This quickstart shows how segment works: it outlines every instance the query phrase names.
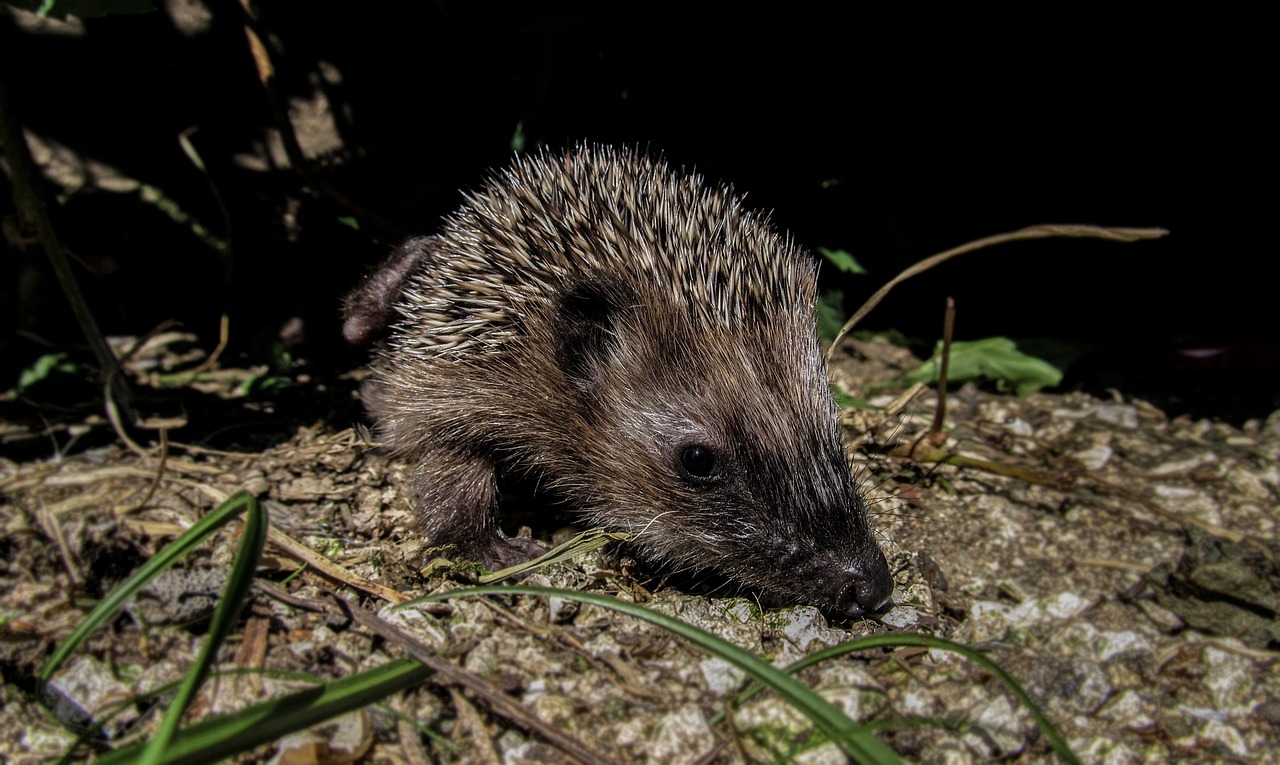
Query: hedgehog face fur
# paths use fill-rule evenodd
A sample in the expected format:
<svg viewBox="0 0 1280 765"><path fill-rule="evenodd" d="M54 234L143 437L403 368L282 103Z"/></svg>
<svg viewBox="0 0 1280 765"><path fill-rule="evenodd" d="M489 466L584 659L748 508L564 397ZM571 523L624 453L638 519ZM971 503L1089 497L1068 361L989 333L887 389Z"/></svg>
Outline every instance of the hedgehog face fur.
<svg viewBox="0 0 1280 765"><path fill-rule="evenodd" d="M651 559L713 570L788 602L809 603L858 616L886 602L893 585L847 463L815 331L816 263L760 216L745 211L732 192L629 151L583 146L565 153L517 160L446 220L440 235L407 241L346 301L344 333L353 342L378 341L378 351L362 394L383 444L413 467L417 505L431 544L456 544L463 553L496 568L537 554L537 546L504 537L497 526L497 471L531 472L594 524L635 534L634 546Z"/></svg>

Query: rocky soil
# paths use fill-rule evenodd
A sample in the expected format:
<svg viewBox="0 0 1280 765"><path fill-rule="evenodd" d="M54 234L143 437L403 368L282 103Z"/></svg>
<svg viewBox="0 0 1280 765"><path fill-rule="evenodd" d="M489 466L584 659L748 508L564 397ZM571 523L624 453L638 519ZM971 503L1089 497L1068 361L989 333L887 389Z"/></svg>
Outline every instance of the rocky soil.
<svg viewBox="0 0 1280 765"><path fill-rule="evenodd" d="M1278 511L1280 495L1280 414L1237 427L1170 416L1139 400L1039 393L1021 399L968 385L949 394L943 440L928 439L936 394L884 384L918 362L882 343L856 343L837 361L833 378L884 409L846 412L847 435L898 583L893 607L870 621L832 621L813 608L761 609L748 593L712 592L644 568L619 545L541 570L525 581L611 594L681 618L782 665L863 634L903 631L946 637L978 648L1024 684L1084 762L1280 762ZM43 425L5 422L0 437L20 457L0 463L0 675L0 760L15 764L45 762L65 752L75 737L34 703L32 676L98 598L194 520L243 487L265 501L277 532L259 572L263 583L220 664L337 678L405 654L403 645L324 607L335 595L368 608L488 686L486 694L434 680L366 711L246 755L245 761L293 762L321 751L342 762L564 762L563 750L491 700L496 693L610 761L643 763L844 762L793 709L767 693L738 704L743 674L661 629L603 609L538 598L460 598L410 609L389 608L407 597L459 587L471 573L423 556L398 472L354 429L353 382L295 377L266 399L245 392L244 371L202 381L238 414L217 425L252 429L318 388L346 405L264 447L219 448L182 440L198 423L169 431L167 448L122 446L99 414ZM801 679L857 719L884 725L877 734L905 758L917 762L1054 761L1031 716L988 670L942 649L903 648L865 651L804 669ZM140 597L66 665L54 684L89 715L181 676L194 657L235 544L231 527ZM225 711L306 685L274 672L209 684L196 713ZM114 742L145 734L156 724L155 709L138 704L112 720L106 731ZM557 522L523 519L544 542L558 534ZM132 370L135 380L158 382L143 353ZM43 456L31 457L35 437L52 444ZM299 563L307 550L330 566Z"/></svg>

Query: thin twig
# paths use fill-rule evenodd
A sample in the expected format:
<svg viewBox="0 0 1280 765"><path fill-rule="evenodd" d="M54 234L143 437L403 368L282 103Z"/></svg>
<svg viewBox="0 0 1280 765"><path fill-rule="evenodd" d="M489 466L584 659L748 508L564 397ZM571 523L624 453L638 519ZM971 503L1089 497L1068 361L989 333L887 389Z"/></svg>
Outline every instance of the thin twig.
<svg viewBox="0 0 1280 765"><path fill-rule="evenodd" d="M478 711L458 688L450 688L449 691L459 725L459 733L465 731L473 742L475 761L484 765L501 765L501 760L486 729Z"/></svg>
<svg viewBox="0 0 1280 765"><path fill-rule="evenodd" d="M830 364L833 352L845 335L867 315L898 284L913 276L928 270L956 256L987 247L1008 242L1054 237L1097 238L1120 242L1130 242L1160 238L1169 232L1163 229L1110 228L1085 225L1046 224L1026 228L1019 231L996 235L980 239L922 260L901 272L872 295L844 325L828 349L826 361Z"/></svg>
<svg viewBox="0 0 1280 765"><path fill-rule="evenodd" d="M269 529L268 540L272 546L311 568L315 573L340 584L346 585L393 604L404 603L412 598L394 589L366 579L355 574L293 539L284 532L273 526Z"/></svg>
<svg viewBox="0 0 1280 765"><path fill-rule="evenodd" d="M192 163L203 175L222 217L226 247L219 250L219 254L223 267L222 279L223 283L222 310L219 326L219 342L207 359L194 370L194 375L213 368L227 345L229 338L229 308L233 289L235 257L233 247L235 241L232 228L232 217L218 186L191 140L191 136L197 129L193 127L180 132L178 140L185 154Z"/></svg>
<svg viewBox="0 0 1280 765"><path fill-rule="evenodd" d="M144 497L132 508L122 512L126 515L132 514L144 509L154 496L164 475L168 459L168 449L167 428L161 428L159 432L161 441L159 458L154 479L152 480Z"/></svg>
<svg viewBox="0 0 1280 765"><path fill-rule="evenodd" d="M134 441L128 433L121 419L115 398L115 387L110 379L104 383L104 390L103 394L106 413L109 421L116 433L118 438L132 451L141 457L146 458L150 457L149 452ZM116 375L120 373L118 368L110 374Z"/></svg>
<svg viewBox="0 0 1280 765"><path fill-rule="evenodd" d="M61 559L73 586L70 591L73 595L80 590L84 579L75 563L76 557L72 552L63 532L55 513L49 511L48 506L42 506L40 516L41 524L46 535L54 540L58 548Z"/></svg>
<svg viewBox="0 0 1280 765"><path fill-rule="evenodd" d="M402 717L397 720L397 726L396 730L399 743L403 754L409 765L429 765L432 761L426 749L421 742L421 735L415 724Z"/></svg>
<svg viewBox="0 0 1280 765"><path fill-rule="evenodd" d="M571 757L584 763L606 765L613 762L579 740L540 719L521 704L475 675L438 656L431 648L394 625L362 608L335 597L335 602L360 625L400 648L453 684L462 687L486 703L490 710L542 737Z"/></svg>
<svg viewBox="0 0 1280 765"><path fill-rule="evenodd" d="M1101 494L1119 497L1138 504L1151 513L1184 527L1194 527L1212 536L1228 540L1235 543L1253 543L1257 541L1249 538L1244 534L1213 523L1201 520L1189 514L1179 513L1167 509L1145 495L1091 474L1084 474L1084 478L1087 485L1097 490ZM1269 554L1264 545L1258 544L1258 548Z"/></svg>
<svg viewBox="0 0 1280 765"><path fill-rule="evenodd" d="M933 421L930 428L930 438L936 445L941 443L946 439L943 430L946 408L949 360L954 328L955 310L955 299L949 296L946 301L944 318L943 339L939 369L938 392L938 400Z"/></svg>
<svg viewBox="0 0 1280 765"><path fill-rule="evenodd" d="M1084 471L1075 470L1053 473L1034 470L1020 466L990 461L949 452L925 443L918 443L910 446L904 444L891 450L890 454L920 463L932 463L971 468L1064 491L1081 486L1092 488L1101 494L1119 497L1137 504L1153 514L1183 527L1195 527L1213 536L1238 543L1248 540L1244 534L1188 515L1170 511L1148 497Z"/></svg>
<svg viewBox="0 0 1280 765"><path fill-rule="evenodd" d="M225 309L221 315L219 326L219 340L214 349L204 361L188 373L194 377L214 368L229 342L229 315Z"/></svg>

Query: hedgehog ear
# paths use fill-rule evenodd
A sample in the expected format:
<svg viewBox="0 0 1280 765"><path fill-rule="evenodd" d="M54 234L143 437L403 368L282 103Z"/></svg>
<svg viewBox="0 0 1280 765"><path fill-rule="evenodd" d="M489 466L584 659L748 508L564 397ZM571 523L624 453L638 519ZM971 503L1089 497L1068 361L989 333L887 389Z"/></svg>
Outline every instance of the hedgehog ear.
<svg viewBox="0 0 1280 765"><path fill-rule="evenodd" d="M417 237L404 242L358 287L343 299L343 333L346 340L353 345L364 345L384 335L396 317L395 306L401 299L405 285L412 273L430 268L429 262L435 259L440 248L438 237Z"/></svg>
<svg viewBox="0 0 1280 765"><path fill-rule="evenodd" d="M598 397L606 364L615 351L619 316L636 303L634 295L629 288L617 283L594 281L580 284L566 291L560 300L556 313L554 327L556 359L567 380L584 399L590 401Z"/></svg>

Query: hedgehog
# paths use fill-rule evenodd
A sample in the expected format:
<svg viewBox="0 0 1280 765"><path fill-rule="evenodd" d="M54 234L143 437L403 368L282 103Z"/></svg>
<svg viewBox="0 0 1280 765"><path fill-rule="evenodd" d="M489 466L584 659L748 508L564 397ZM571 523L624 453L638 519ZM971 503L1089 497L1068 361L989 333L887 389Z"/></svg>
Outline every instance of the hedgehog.
<svg viewBox="0 0 1280 765"><path fill-rule="evenodd" d="M748 211L730 186L711 183L637 150L581 145L567 151L520 157L469 195L435 235L408 239L344 303L344 334L351 343L376 346L361 394L379 442L407 467L414 502L430 546L455 545L460 555L497 569L535 556L543 549L529 540L504 535L499 525L499 477L529 476L592 525L627 533L640 557L681 569L718 574L779 604L809 604L853 617L872 612L888 601L894 585L841 441L838 419L816 333L817 261L760 213Z"/></svg>

